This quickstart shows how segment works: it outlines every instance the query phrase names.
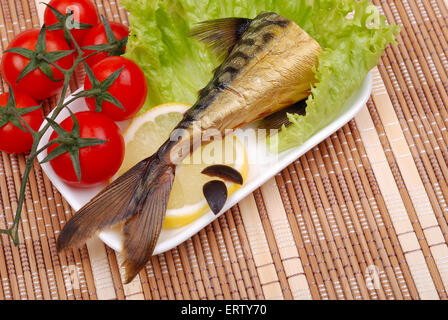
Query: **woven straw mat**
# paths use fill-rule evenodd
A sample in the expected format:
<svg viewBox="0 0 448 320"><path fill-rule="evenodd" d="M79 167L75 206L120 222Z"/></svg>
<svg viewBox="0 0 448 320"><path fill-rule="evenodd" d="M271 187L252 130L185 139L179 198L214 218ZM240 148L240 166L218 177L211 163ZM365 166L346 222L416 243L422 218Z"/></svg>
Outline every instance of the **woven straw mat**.
<svg viewBox="0 0 448 320"><path fill-rule="evenodd" d="M403 26L396 46L387 48L377 67L373 70L374 80L372 96L360 113L344 127L295 162L199 233L169 252L154 257L130 284L124 285L122 281L121 258L97 239L92 240L82 249L57 254L55 242L62 227L74 212L53 186L36 163L29 182L20 230L20 245L16 248L5 235L1 236L0 255L0 300L7 299L447 299L448 281L448 131L448 9L443 0L372 0L389 21ZM44 6L37 4L42 0L0 0L0 50L4 50L15 35L24 30L41 25ZM25 167L25 157L0 153L0 228L11 224L16 207L20 176ZM127 14L116 1L95 0L98 11L112 20L128 23ZM55 101L49 101L45 106L47 113ZM8 85L2 80L0 90L6 90ZM78 80L73 80L72 88L79 87Z"/></svg>

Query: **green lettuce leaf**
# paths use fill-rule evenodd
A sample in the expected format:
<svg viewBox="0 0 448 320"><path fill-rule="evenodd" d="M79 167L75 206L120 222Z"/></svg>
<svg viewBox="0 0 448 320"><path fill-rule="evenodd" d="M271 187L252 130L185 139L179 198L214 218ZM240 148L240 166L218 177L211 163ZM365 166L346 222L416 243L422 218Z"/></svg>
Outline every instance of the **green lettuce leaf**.
<svg viewBox="0 0 448 320"><path fill-rule="evenodd" d="M149 95L143 111L156 105L169 102L181 102L193 104L197 98L197 92L207 84L212 77L212 72L220 63L215 56L200 43L188 36L191 29L197 22L226 17L255 17L260 11L273 11L294 21L314 38L324 49L319 59L319 64L314 71L318 81L312 89L312 93L307 102L307 116L289 115L292 125L279 131L279 152L300 144L329 123L336 117L347 99L356 91L371 68L376 65L386 46L394 40L400 28L394 25L387 25L385 18L378 13L378 9L367 0L225 0L122 0L121 4L130 12L131 34L127 47L126 57L136 62L148 77Z"/></svg>

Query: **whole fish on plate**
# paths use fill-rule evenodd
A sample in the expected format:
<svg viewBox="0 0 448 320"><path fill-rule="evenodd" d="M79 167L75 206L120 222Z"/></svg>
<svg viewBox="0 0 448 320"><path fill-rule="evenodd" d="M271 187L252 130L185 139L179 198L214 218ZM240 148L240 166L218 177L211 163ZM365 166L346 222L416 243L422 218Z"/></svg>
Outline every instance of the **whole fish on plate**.
<svg viewBox="0 0 448 320"><path fill-rule="evenodd" d="M123 250L126 273L126 282L131 281L152 255L159 236L175 174L175 167L196 147L192 143L197 135L210 129L218 130L223 136L226 130L241 127L272 114L306 98L310 93L311 86L315 81L312 69L316 66L321 49L318 43L293 22L275 13L263 12L253 19L237 18L225 18L201 23L193 32L194 36L207 43L214 49L225 56L224 62L215 70L213 78L207 86L200 91L198 100L192 108L188 110L176 128L176 132L183 132L174 139L167 140L154 155L142 161L112 183L89 202L68 222L62 231L58 240L58 250L82 245L85 241L99 231L121 223L124 237ZM218 214L226 199L226 185L217 179L204 186L204 194L213 211ZM230 167L214 166L205 170L204 174L214 176L242 184L241 176Z"/></svg>

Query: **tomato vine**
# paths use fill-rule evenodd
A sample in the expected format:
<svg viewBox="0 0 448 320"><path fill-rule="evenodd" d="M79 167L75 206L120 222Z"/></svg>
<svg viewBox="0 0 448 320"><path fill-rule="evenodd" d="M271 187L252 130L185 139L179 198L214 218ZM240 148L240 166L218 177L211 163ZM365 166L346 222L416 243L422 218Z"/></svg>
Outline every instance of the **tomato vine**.
<svg viewBox="0 0 448 320"><path fill-rule="evenodd" d="M0 234L7 234L12 240L15 245L19 245L19 226L25 195L26 187L33 164L38 155L56 142L61 145L52 151L42 162L48 161L64 152L69 152L78 178L81 178L79 159L79 148L96 145L106 142L98 139L81 139L79 136L77 120L68 107L75 100L85 97L95 97L101 100L107 100L122 108L121 104L112 95L104 93L103 86L107 89L118 76L122 70L117 71L113 76L102 84L98 82L99 90L83 91L67 100L66 96L69 89L70 80L78 66L83 64L89 73L90 69L85 62L88 58L101 52L110 50L109 46L98 46L89 50L96 49L96 51L86 55L73 36L71 32L64 32L67 41L73 43L74 49L69 51L46 52L45 33L48 29L44 24L41 29L35 51L19 48L13 48L8 51L30 58L30 62L19 77L19 81L28 73L37 68L41 69L51 80L64 82L59 100L50 117L46 118L47 122L38 132L30 128L22 118L23 113L35 110L39 106L18 111L15 105L13 89L9 87L10 97L7 107L4 111L7 117L2 114L0 122L9 121L23 130L22 122L33 137L33 143L30 152L26 159L26 166L22 176L17 207L12 226L6 229L0 229ZM74 123L74 129L70 132L62 132L55 120L65 107L69 110ZM71 68L65 69L55 63L56 60L75 51L77 55ZM39 149L39 145L44 135L50 128L57 131L61 131L61 137L50 142ZM63 79L54 79L49 66L56 67L63 75ZM59 16L60 20L70 18L71 12L66 16ZM87 28L87 25L82 25L82 28ZM126 43L119 42L120 46Z"/></svg>

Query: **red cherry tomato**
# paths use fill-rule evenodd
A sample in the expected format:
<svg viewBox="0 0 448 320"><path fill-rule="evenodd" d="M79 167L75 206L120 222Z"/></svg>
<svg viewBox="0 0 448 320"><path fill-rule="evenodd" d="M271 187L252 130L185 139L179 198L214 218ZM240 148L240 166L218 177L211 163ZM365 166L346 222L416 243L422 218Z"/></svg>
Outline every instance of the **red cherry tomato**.
<svg viewBox="0 0 448 320"><path fill-rule="evenodd" d="M74 16L74 23L79 22L87 24L94 26L99 23L99 18L94 4L89 0L53 0L48 3L64 15L67 15L67 9L69 9L73 12ZM50 26L59 22L53 12L47 7L44 14L44 22L46 26ZM87 33L89 29L72 29L71 32L76 42L80 45L84 37ZM62 30L52 31L60 36L64 40L64 35Z"/></svg>
<svg viewBox="0 0 448 320"><path fill-rule="evenodd" d="M23 131L10 122L0 128L0 150L10 153L14 153L18 154L26 152L30 150L33 143L32 133ZM23 120L34 130L37 131L40 127L43 121L43 114L42 109L39 109L22 115ZM33 107L39 105L34 99L24 94L15 93L16 108L22 108ZM9 98L9 93L0 94L0 108L5 107ZM22 123L23 127L27 129L25 125Z"/></svg>
<svg viewBox="0 0 448 320"><path fill-rule="evenodd" d="M88 187L108 180L117 172L121 165L124 158L124 153L125 147L123 138L119 128L111 119L102 114L85 111L74 114L79 123L80 133L80 138L94 138L108 141L106 143L94 146L81 148L79 150L79 155L81 171L81 181L78 181L72 162L70 155L65 153L50 161L50 163L56 174L66 183L72 186L79 187ZM73 126L73 119L69 116L59 124L62 128L70 132ZM50 137L50 141L59 136L54 130ZM59 144L55 144L48 148L48 153L55 149Z"/></svg>
<svg viewBox="0 0 448 320"><path fill-rule="evenodd" d="M107 101L103 101L102 106L102 112L114 120L119 121L130 119L141 109L146 99L148 89L145 76L139 67L131 60L121 57L108 57L93 66L92 70L98 81L102 82L110 75L124 66L124 68L120 75L107 91L121 103L125 110L120 109L119 107ZM96 110L95 98L86 98L86 102L90 110ZM92 89L92 84L86 75L84 86L85 90Z"/></svg>
<svg viewBox="0 0 448 320"><path fill-rule="evenodd" d="M63 79L60 81L54 81L47 77L38 67L17 82L18 77L22 71L29 63L30 59L16 53L7 52L3 54L1 62L1 72L4 78L12 87L14 91L19 91L24 93L39 101L57 94L64 84L63 75L55 66L50 66L54 79ZM9 44L8 49L15 47L19 47L29 49L34 51L40 29L31 29L21 33ZM46 52L70 50L68 45L63 38L58 37L48 31L46 34ZM73 64L73 53L55 62L56 64L65 69L69 69Z"/></svg>
<svg viewBox="0 0 448 320"><path fill-rule="evenodd" d="M107 44L108 40L106 34L104 24L100 23L88 31L82 43L82 47L92 46L94 45ZM128 27L120 23L114 22L109 22L111 29L117 40L120 40L125 37L129 35L129 31ZM100 52L85 60L87 64L91 67L100 61L104 59L109 56L109 52ZM84 50L86 56L94 52L93 50ZM125 46L122 50L125 51Z"/></svg>

